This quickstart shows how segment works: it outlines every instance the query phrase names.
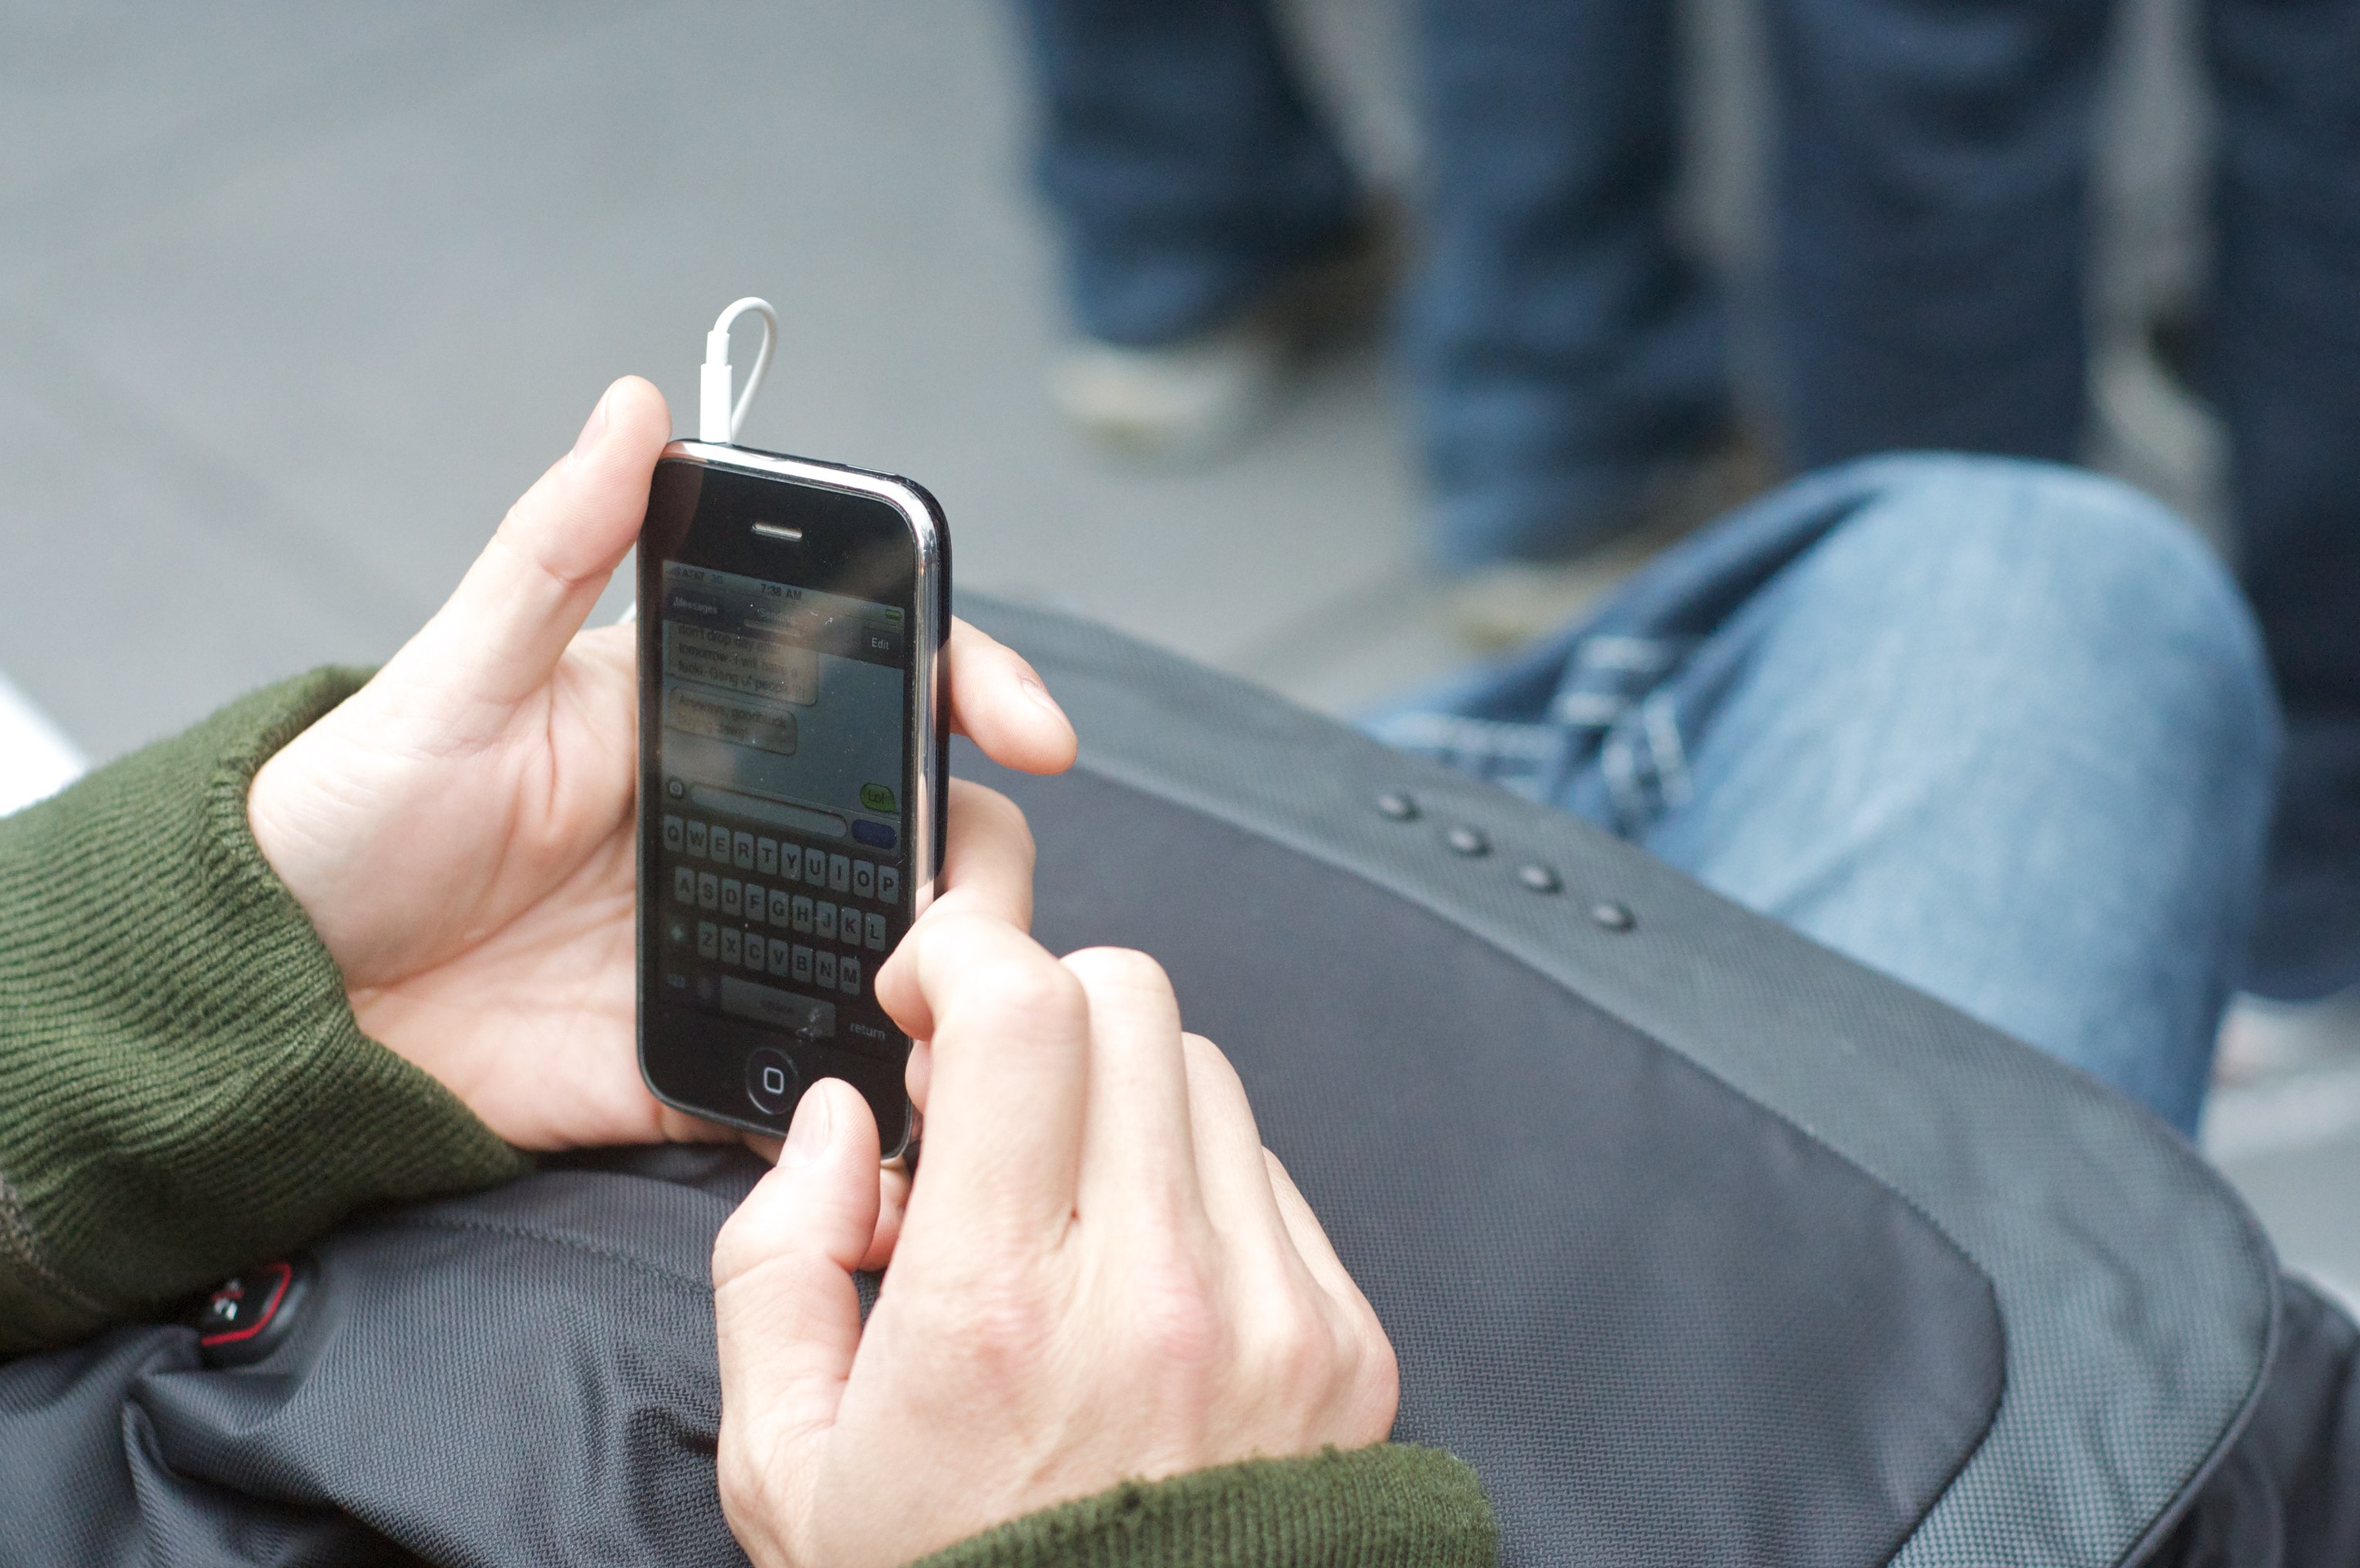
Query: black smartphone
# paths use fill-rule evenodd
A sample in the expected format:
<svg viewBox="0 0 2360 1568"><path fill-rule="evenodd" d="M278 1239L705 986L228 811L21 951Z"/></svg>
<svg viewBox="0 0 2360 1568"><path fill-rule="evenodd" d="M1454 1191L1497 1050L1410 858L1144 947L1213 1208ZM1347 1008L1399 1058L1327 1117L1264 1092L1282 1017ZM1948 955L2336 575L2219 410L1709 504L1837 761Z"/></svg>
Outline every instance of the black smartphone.
<svg viewBox="0 0 2360 1568"><path fill-rule="evenodd" d="M657 464L639 548L639 1058L647 1086L663 1102L716 1122L782 1136L804 1089L826 1076L849 1081L872 1106L887 1157L903 1151L915 1131L903 1080L910 1042L875 1001L874 976L930 894L942 855L946 744L942 655L950 623L948 534L939 506L906 479L727 445L674 441Z"/></svg>

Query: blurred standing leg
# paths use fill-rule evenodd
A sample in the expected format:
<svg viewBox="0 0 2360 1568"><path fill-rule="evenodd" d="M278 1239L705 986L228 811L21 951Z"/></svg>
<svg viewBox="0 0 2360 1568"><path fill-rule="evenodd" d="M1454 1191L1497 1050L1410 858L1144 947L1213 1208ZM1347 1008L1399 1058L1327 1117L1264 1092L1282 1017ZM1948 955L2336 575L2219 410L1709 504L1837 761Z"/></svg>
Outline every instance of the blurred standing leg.
<svg viewBox="0 0 2360 1568"><path fill-rule="evenodd" d="M1771 0L1785 119L1775 245L1778 395L1794 458L1804 466L1891 447L1932 446L2070 459L2079 453L2085 393L2082 296L2086 185L2104 0ZM2261 621L2289 719L2288 764L2247 984L2274 995L2317 996L2360 980L2360 0L2211 0L2208 43L2223 106L2211 384L2227 419L2245 583Z"/></svg>
<svg viewBox="0 0 2360 1568"><path fill-rule="evenodd" d="M2085 202L2107 0L1768 0L1782 142L1774 185L1772 323L1775 394L1790 459L1800 469L1878 451L1929 446L2072 460L2083 424Z"/></svg>
<svg viewBox="0 0 2360 1568"><path fill-rule="evenodd" d="M1291 270L1346 238L1361 214L1358 184L1287 63L1268 5L1262 0L1022 0L1041 115L1038 178L1057 225L1072 313L1082 334L1105 343L1143 347L1175 343L1251 306Z"/></svg>
<svg viewBox="0 0 2360 1568"><path fill-rule="evenodd" d="M1648 482L1724 438L1731 419L1720 320L1709 289L1674 245L1669 211L1677 153L1675 8L1665 0L1424 0L1415 43L1416 88L1428 145L1421 210L1425 256L1409 312L1407 356L1437 520L1436 554L1459 571L1500 561L1562 558L1630 526Z"/></svg>
<svg viewBox="0 0 2360 1568"><path fill-rule="evenodd" d="M2360 0L2212 0L2208 42L2222 109L2216 212L2219 250L2207 378L2229 424L2244 579L2262 624L2289 719L2287 763L2249 984L2268 994L2301 999L2360 982Z"/></svg>

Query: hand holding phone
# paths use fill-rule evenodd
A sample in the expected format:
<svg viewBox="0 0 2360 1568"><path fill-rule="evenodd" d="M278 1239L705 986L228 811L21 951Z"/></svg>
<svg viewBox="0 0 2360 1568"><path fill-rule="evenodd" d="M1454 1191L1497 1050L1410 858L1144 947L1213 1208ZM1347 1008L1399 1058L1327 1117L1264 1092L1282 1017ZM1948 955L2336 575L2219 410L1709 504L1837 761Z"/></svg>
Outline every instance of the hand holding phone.
<svg viewBox="0 0 2360 1568"><path fill-rule="evenodd" d="M576 442L513 508L448 602L358 693L284 747L259 770L247 798L247 817L266 862L305 911L341 970L361 1028L450 1089L504 1139L532 1150L730 1135L709 1124L661 1105L642 1084L636 1061L633 971L637 683L631 628L582 629L601 590L636 538L671 422L661 396L646 380L628 377L607 389ZM1072 760L1073 734L1020 657L962 625L952 630L944 678L950 721L997 760L1029 772L1056 772ZM961 823L950 823L955 870Z"/></svg>

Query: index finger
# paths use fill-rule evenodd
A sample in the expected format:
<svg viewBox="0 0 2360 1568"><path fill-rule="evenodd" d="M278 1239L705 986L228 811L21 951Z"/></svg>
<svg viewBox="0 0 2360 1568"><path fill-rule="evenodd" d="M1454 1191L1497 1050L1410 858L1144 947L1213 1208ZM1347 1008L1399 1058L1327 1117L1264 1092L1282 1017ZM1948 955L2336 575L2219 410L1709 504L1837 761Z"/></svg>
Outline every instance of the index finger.
<svg viewBox="0 0 2360 1568"><path fill-rule="evenodd" d="M937 885L941 890L913 924L913 927L956 914L983 914L1022 930L1030 927L1034 845L1022 810L996 790L956 777L951 781L946 848ZM875 972L874 995L898 1026L917 1041L934 1033L934 1018L902 953L911 947L906 938Z"/></svg>
<svg viewBox="0 0 2360 1568"><path fill-rule="evenodd" d="M1078 980L1021 930L989 916L950 911L913 927L902 944L905 961L934 1021L923 1163L911 1195L898 1256L923 1255L930 1245L978 1232L1037 1238L1053 1246L1071 1220L1077 1185L1089 1069L1090 1019L1087 1001Z"/></svg>

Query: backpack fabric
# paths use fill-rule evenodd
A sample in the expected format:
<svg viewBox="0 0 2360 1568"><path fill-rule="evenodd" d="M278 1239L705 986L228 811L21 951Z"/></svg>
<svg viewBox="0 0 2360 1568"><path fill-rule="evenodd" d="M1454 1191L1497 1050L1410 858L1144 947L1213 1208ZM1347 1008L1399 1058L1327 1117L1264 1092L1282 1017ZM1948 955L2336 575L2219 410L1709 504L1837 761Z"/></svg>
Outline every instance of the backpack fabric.
<svg viewBox="0 0 2360 1568"><path fill-rule="evenodd" d="M1054 949L1109 941L1148 948L1171 970L1186 1016L1237 1062L1262 1124L1388 1326L1404 1371L1398 1437L1451 1449L1482 1475L1510 1563L2318 1563L2360 1561L2360 1393L2350 1321L2278 1271L2251 1216L2186 1143L2113 1093L2028 1048L1723 901L1612 837L1104 631L970 599L962 609L1040 665L1086 738L1076 772L1045 781L1005 773L962 749L954 764L1023 804L1041 846L1036 929ZM0 1561L28 1564L740 1563L713 1491L718 1408L706 1264L713 1234L759 1170L739 1152L674 1148L565 1159L502 1190L364 1216L312 1247L285 1337L249 1365L218 1365L182 1324L139 1325L0 1368ZM1452 825L1480 830L1498 853L1470 860L1438 839Z"/></svg>

